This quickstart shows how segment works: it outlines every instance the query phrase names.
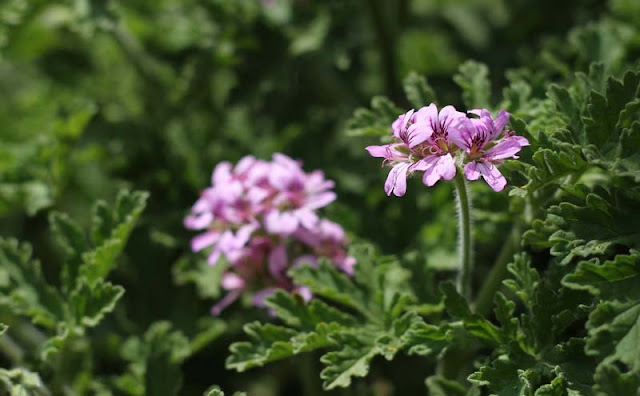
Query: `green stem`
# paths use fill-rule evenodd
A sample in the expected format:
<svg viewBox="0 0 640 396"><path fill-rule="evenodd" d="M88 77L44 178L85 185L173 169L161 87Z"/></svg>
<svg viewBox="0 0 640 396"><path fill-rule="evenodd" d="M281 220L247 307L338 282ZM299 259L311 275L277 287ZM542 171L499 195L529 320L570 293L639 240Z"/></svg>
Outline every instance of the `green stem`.
<svg viewBox="0 0 640 396"><path fill-rule="evenodd" d="M514 253L519 245L522 234L520 221L516 220L512 227L511 231L496 260L493 266L476 298L474 310L478 315L487 316L491 310L496 291L500 288L502 282L506 277L508 273L507 265L512 261Z"/></svg>
<svg viewBox="0 0 640 396"><path fill-rule="evenodd" d="M458 227L459 239L458 243L459 251L459 262L457 282L457 288L459 293L469 301L471 300L471 285L473 265L472 260L472 242L471 219L470 210L471 212L471 203L470 194L467 188L463 172L459 169L455 179L458 217L459 223Z"/></svg>
<svg viewBox="0 0 640 396"><path fill-rule="evenodd" d="M15 365L19 364L22 360L24 356L24 352L20 346L7 334L3 334L5 335L0 336L0 354L4 355Z"/></svg>

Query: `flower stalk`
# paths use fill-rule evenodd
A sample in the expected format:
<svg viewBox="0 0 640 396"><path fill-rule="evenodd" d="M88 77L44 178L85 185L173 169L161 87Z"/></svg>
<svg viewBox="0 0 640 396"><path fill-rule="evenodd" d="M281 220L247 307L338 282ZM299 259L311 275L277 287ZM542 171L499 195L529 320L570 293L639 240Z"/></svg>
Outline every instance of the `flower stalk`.
<svg viewBox="0 0 640 396"><path fill-rule="evenodd" d="M458 232L459 236L458 243L459 263L457 281L456 283L458 292L469 301L471 301L471 283L473 267L472 252L473 245L472 240L471 215L471 198L470 193L467 187L463 172L458 171L455 180L456 197L458 220Z"/></svg>

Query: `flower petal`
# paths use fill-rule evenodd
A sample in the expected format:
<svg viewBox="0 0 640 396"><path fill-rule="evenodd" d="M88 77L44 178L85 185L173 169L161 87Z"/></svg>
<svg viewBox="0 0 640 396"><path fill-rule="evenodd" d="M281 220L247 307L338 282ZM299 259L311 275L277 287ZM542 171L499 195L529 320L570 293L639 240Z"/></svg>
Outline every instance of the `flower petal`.
<svg viewBox="0 0 640 396"><path fill-rule="evenodd" d="M228 290L234 290L243 289L245 286L245 281L241 277L236 274L232 272L225 272L221 278L221 285L223 289Z"/></svg>
<svg viewBox="0 0 640 396"><path fill-rule="evenodd" d="M280 244L273 249L269 255L268 262L268 266L269 272L272 276L274 278L280 282L286 281L286 270L288 261L286 249L285 245Z"/></svg>
<svg viewBox="0 0 640 396"><path fill-rule="evenodd" d="M494 164L490 162L481 162L483 163L478 163L477 167L481 174L483 178L489 185L494 191L498 192L503 190L507 183L506 179L504 177Z"/></svg>
<svg viewBox="0 0 640 396"><path fill-rule="evenodd" d="M211 308L211 313L215 316L219 316L223 310L235 301L239 297L243 290L234 290L230 292L216 304Z"/></svg>
<svg viewBox="0 0 640 396"><path fill-rule="evenodd" d="M385 183L385 192L389 197L392 193L397 196L403 196L406 192L406 177L408 169L410 165L409 163L399 163L393 167L389 174Z"/></svg>
<svg viewBox="0 0 640 396"><path fill-rule="evenodd" d="M212 230L199 235L193 238L191 242L191 247L193 252L197 252L212 245L217 242L220 236L220 232Z"/></svg>
<svg viewBox="0 0 640 396"><path fill-rule="evenodd" d="M502 131L509 120L510 116L510 114L505 110L500 110L498 115L494 121L493 124L494 134L494 138L498 136Z"/></svg>
<svg viewBox="0 0 640 396"><path fill-rule="evenodd" d="M388 155L390 145L372 145L365 148L369 153L372 157L385 158L389 157L389 153Z"/></svg>
<svg viewBox="0 0 640 396"><path fill-rule="evenodd" d="M424 184L430 187L432 186L441 179L450 180L455 176L456 172L455 163L452 156L449 154L441 156L432 156L429 158L428 165L424 170L423 181Z"/></svg>
<svg viewBox="0 0 640 396"><path fill-rule="evenodd" d="M495 146L486 151L483 157L490 160L496 160L508 158L517 158L515 154L517 154L522 148L522 142L526 142L528 145L528 141L524 138L518 137L507 137L498 142Z"/></svg>
<svg viewBox="0 0 640 396"><path fill-rule="evenodd" d="M467 152L471 149L472 143L473 138L477 133L476 125L470 119L466 118L458 118L456 122L452 124L448 130L448 140L453 143L461 149Z"/></svg>
<svg viewBox="0 0 640 396"><path fill-rule="evenodd" d="M410 147L408 148L413 148L429 139L433 135L433 130L431 124L427 123L415 123L409 127L406 135L406 139L405 143Z"/></svg>
<svg viewBox="0 0 640 396"><path fill-rule="evenodd" d="M462 118L466 118L465 114L456 110L454 106L448 105L441 109L438 116L438 121L441 127L446 130L453 125L456 124L458 119Z"/></svg>
<svg viewBox="0 0 640 396"><path fill-rule="evenodd" d="M472 181L477 180L479 179L481 175L478 169L477 168L477 163L474 161L466 164L464 169L466 178Z"/></svg>

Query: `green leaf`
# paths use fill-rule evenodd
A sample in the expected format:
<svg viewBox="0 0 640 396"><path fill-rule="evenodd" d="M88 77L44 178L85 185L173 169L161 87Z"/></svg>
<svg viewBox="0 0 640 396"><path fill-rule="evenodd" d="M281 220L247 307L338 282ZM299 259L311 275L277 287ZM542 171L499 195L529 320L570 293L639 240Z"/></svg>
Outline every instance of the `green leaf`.
<svg viewBox="0 0 640 396"><path fill-rule="evenodd" d="M0 239L0 304L5 305L16 314L29 316L36 323L49 328L54 328L59 318L63 317L63 301L58 291L49 285L44 278L38 261L31 259L31 247L27 244L20 244L14 239Z"/></svg>
<svg viewBox="0 0 640 396"><path fill-rule="evenodd" d="M405 78L403 82L404 88L407 98L413 107L417 109L422 107L427 106L431 103L436 102L436 96L434 90L428 83L425 77L411 71Z"/></svg>
<svg viewBox="0 0 640 396"><path fill-rule="evenodd" d="M579 264L576 270L563 278L563 284L568 287L580 290L586 290L595 295L605 299L626 298L630 298L634 297L640 299L640 292L635 292L640 285L640 257L635 251L632 255L616 255L613 260L607 260L600 264L600 259L596 258L589 261L584 261Z"/></svg>
<svg viewBox="0 0 640 396"><path fill-rule="evenodd" d="M156 322L151 325L142 338L135 337L130 339L123 345L122 352L124 358L130 362L130 371L120 378L122 380L127 378L135 383L144 384L141 394L159 396L169 396L178 394L182 381L181 364L192 352L187 338L179 331L172 330L170 322Z"/></svg>
<svg viewBox="0 0 640 396"><path fill-rule="evenodd" d="M371 359L382 352L377 345L370 342L371 340L364 337L350 334L343 334L336 337L336 343L342 346L340 350L328 353L322 356L321 361L327 366L320 374L322 380L324 381L323 386L327 391L339 387L346 387L350 386L353 377L365 377L368 373Z"/></svg>
<svg viewBox="0 0 640 396"><path fill-rule="evenodd" d="M391 125L403 111L394 105L387 97L377 96L371 100L371 109L358 108L353 115L346 123L346 133L351 136L371 136L383 137L391 135Z"/></svg>
<svg viewBox="0 0 640 396"><path fill-rule="evenodd" d="M465 396L467 392L464 386L459 383L445 378L440 376L431 376L426 379L426 385L429 391L429 396Z"/></svg>
<svg viewBox="0 0 640 396"><path fill-rule="evenodd" d="M189 283L194 283L200 297L205 299L212 298L217 299L220 295L220 280L227 267L222 261L218 262L215 266L209 265L204 257L196 255L188 254L179 259L173 267L173 275L177 284L182 285Z"/></svg>
<svg viewBox="0 0 640 396"><path fill-rule="evenodd" d="M84 233L80 226L64 213L52 212L49 219L51 230L58 244L63 250L65 257L65 261L62 273L62 289L66 294L74 288L79 268L82 263L82 253L89 250L88 242Z"/></svg>
<svg viewBox="0 0 640 396"><path fill-rule="evenodd" d="M531 388L524 374L531 374L534 363L533 359L523 362L514 362L508 356L502 355L496 359L489 365L481 367L480 370L472 374L468 378L469 381L480 386L488 386L491 390L493 394L500 396L524 396L530 394ZM523 371L522 375L519 371Z"/></svg>
<svg viewBox="0 0 640 396"><path fill-rule="evenodd" d="M587 194L582 204L564 202L549 208L546 222L558 228L549 238L553 245L551 253L562 257L562 263L568 263L576 257L586 258L595 255L602 255L613 250L616 246L623 245L631 248L640 249L640 231L627 219L640 215L640 200L635 197L632 192L616 189L609 192L601 191Z"/></svg>
<svg viewBox="0 0 640 396"><path fill-rule="evenodd" d="M620 119L620 113L625 109L626 105L639 96L640 73L636 73L629 71L624 76L622 82L612 77L607 80L605 96L592 90L589 100L588 111L589 116L584 118L585 128L585 142L596 146L597 150L604 154L611 148L606 146L609 141L614 141L619 138L620 130L617 125Z"/></svg>
<svg viewBox="0 0 640 396"><path fill-rule="evenodd" d="M307 264L293 268L288 272L295 284L308 287L315 294L321 296L332 301L357 310L361 312L368 312L368 302L364 292L343 273L339 272L336 268L326 260L321 260L317 267L313 267Z"/></svg>
<svg viewBox="0 0 640 396"><path fill-rule="evenodd" d="M465 328L469 333L479 338L492 343L500 343L505 342L503 331L479 315L473 313L465 299L457 292L453 283L449 282L444 282L440 287L445 299L444 301L447 312L453 316L462 320Z"/></svg>
<svg viewBox="0 0 640 396"><path fill-rule="evenodd" d="M244 330L251 340L251 342L238 342L231 345L230 348L231 355L226 359L226 367L241 372L254 367L260 367L267 363L291 356L294 352L294 347L290 341L297 333L295 330L280 326L276 326L271 324L261 324L257 322L253 322L245 325Z"/></svg>
<svg viewBox="0 0 640 396"><path fill-rule="evenodd" d="M599 304L589 317L587 328L589 332L586 348L587 353L603 358L603 364L609 364L617 361L625 364L634 371L640 371L640 342L638 342L638 334L640 334L640 301L625 302L615 301L606 301Z"/></svg>
<svg viewBox="0 0 640 396"><path fill-rule="evenodd" d="M451 344L452 337L448 330L447 325L435 326L420 321L413 324L403 336L404 347L408 349L408 354L411 355L415 354L424 356L437 355L444 350L444 348Z"/></svg>
<svg viewBox="0 0 640 396"><path fill-rule="evenodd" d="M2 323L0 323L0 336L1 336L5 333L8 328L8 326Z"/></svg>
<svg viewBox="0 0 640 396"><path fill-rule="evenodd" d="M469 60L460 65L458 72L453 79L462 89L462 95L464 103L469 109L482 108L491 108L490 101L490 94L491 94L488 69L486 65L475 61Z"/></svg>
<svg viewBox="0 0 640 396"><path fill-rule="evenodd" d="M522 254L516 255L513 263L508 264L507 268L514 278L503 281L504 285L520 298L523 303L530 308L532 303L534 294L540 279L538 272L535 269L531 268L531 260L529 256L523 253Z"/></svg>
<svg viewBox="0 0 640 396"><path fill-rule="evenodd" d="M19 368L8 370L0 367L0 391L3 395L20 396L43 396L51 394L45 387L37 373L31 372L25 369Z"/></svg>
<svg viewBox="0 0 640 396"><path fill-rule="evenodd" d="M85 327L94 327L103 319L104 315L114 310L117 301L124 295L124 290L121 286L113 285L110 283L101 280L91 286L84 282L71 293L69 299L69 303L73 311L75 322Z"/></svg>
<svg viewBox="0 0 640 396"><path fill-rule="evenodd" d="M86 277L89 284L93 285L100 279L108 275L110 271L114 268L117 257L121 254L127 240L146 204L148 194L143 192L131 192L123 191L118 194L115 206L111 211L107 210L104 204L99 203L95 206L93 219L94 225L92 234L96 245L96 249L83 255L84 264L80 269L80 274Z"/></svg>
<svg viewBox="0 0 640 396"><path fill-rule="evenodd" d="M346 327L350 326L356 323L356 319L352 316L344 313L326 304L319 300L315 299L307 304L303 300L283 291L277 291L266 299L266 305L272 309L280 319L282 319L287 325L309 330L321 323L336 323Z"/></svg>
<svg viewBox="0 0 640 396"><path fill-rule="evenodd" d="M640 396L640 373L635 372L622 373L614 364L606 364L598 367L595 376L594 392L596 396L625 395L634 396Z"/></svg>

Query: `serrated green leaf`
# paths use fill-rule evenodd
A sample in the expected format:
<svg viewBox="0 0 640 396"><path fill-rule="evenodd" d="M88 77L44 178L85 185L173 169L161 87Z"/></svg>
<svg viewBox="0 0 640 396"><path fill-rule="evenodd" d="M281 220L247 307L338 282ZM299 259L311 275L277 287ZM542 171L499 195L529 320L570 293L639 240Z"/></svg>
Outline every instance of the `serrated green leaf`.
<svg viewBox="0 0 640 396"><path fill-rule="evenodd" d="M84 265L80 269L80 274L86 278L90 286L107 275L114 268L117 257L121 254L127 240L146 204L148 194L143 192L131 192L123 191L118 194L115 206L110 212L106 210L104 205L99 203L94 211L94 229L92 234L97 247L93 251L83 254Z"/></svg>
<svg viewBox="0 0 640 396"><path fill-rule="evenodd" d="M261 324L257 322L253 322L245 325L244 330L251 340L251 342L236 342L230 346L230 355L226 361L226 367L241 372L250 368L263 366L264 364L293 355L294 349L291 340L297 334L295 330L281 326L277 326L270 324Z"/></svg>
<svg viewBox="0 0 640 396"><path fill-rule="evenodd" d="M71 293L69 297L69 302L76 323L86 327L94 327L103 319L104 315L112 311L118 301L124 293L124 289L120 286L116 285L101 280L91 286L84 282Z"/></svg>
<svg viewBox="0 0 640 396"><path fill-rule="evenodd" d="M538 273L535 269L531 268L531 260L529 256L525 254L520 254L515 256L513 263L508 264L508 269L515 279L508 279L503 282L514 294L520 298L523 303L529 307L531 307L531 303L540 278Z"/></svg>
<svg viewBox="0 0 640 396"><path fill-rule="evenodd" d="M413 107L417 109L422 107L427 106L431 103L436 102L436 96L434 90L428 83L425 77L411 71L405 78L403 82L404 90L407 98Z"/></svg>
<svg viewBox="0 0 640 396"><path fill-rule="evenodd" d="M142 338L134 337L130 339L123 345L122 352L123 357L130 362L129 371L119 378L120 386L131 386L126 391L142 395L169 396L178 394L182 381L181 363L192 353L188 339L179 331L173 330L170 323L162 321L152 324Z"/></svg>
<svg viewBox="0 0 640 396"><path fill-rule="evenodd" d="M305 330L312 330L317 325L321 323L336 323L345 326L349 326L354 324L356 320L353 316L346 314L326 304L319 300L313 300L308 304L291 294L281 291L277 291L265 300L267 306L274 310L277 316L284 321L287 325L299 328Z"/></svg>
<svg viewBox="0 0 640 396"><path fill-rule="evenodd" d="M0 272L5 273L0 277L4 280L0 285L0 304L5 305L16 314L29 316L36 323L49 328L55 328L57 321L64 316L63 301L58 291L49 285L44 278L38 261L31 259L31 247L27 244L19 244L15 239L0 239Z"/></svg>
<svg viewBox="0 0 640 396"><path fill-rule="evenodd" d="M74 288L79 269L82 263L82 253L90 249L84 233L80 226L64 213L52 212L49 219L51 230L59 246L63 249L65 257L65 261L62 273L62 288L65 293L69 292Z"/></svg>
<svg viewBox="0 0 640 396"><path fill-rule="evenodd" d="M421 321L413 324L406 332L403 336L403 342L408 351L409 356L414 354L426 356L433 355L437 355L452 342L452 337L446 326L434 326Z"/></svg>
<svg viewBox="0 0 640 396"><path fill-rule="evenodd" d="M325 260L321 260L318 266L314 267L305 264L291 269L289 273L295 283L299 285L306 286L315 294L335 302L357 310L361 312L368 312L368 302L363 291L355 284L350 280L348 276L340 272L331 264Z"/></svg>
<svg viewBox="0 0 640 396"><path fill-rule="evenodd" d="M479 315L473 313L465 299L457 292L453 283L449 282L444 282L440 287L445 299L444 301L447 312L453 316L462 320L465 328L470 334L489 342L494 343L501 343L505 341L503 331Z"/></svg>
<svg viewBox="0 0 640 396"><path fill-rule="evenodd" d="M377 96L372 99L371 104L371 109L360 108L356 110L351 118L347 121L346 128L346 133L351 136L372 136L383 137L391 134L391 125L403 111L395 106L387 97Z"/></svg>
<svg viewBox="0 0 640 396"><path fill-rule="evenodd" d="M490 92L489 73L486 65L475 61L469 60L460 65L458 72L453 78L456 83L462 88L462 95L464 103L469 109L484 108L491 108L490 101Z"/></svg>
<svg viewBox="0 0 640 396"><path fill-rule="evenodd" d="M607 364L599 366L595 374L595 379L596 383L593 388L595 395L598 396L623 395L636 396L640 396L640 373L635 372L622 373L614 364Z"/></svg>
<svg viewBox="0 0 640 396"><path fill-rule="evenodd" d="M51 394L46 388L37 373L31 372L25 369L19 368L8 370L0 367L0 393L12 396L43 396Z"/></svg>
<svg viewBox="0 0 640 396"><path fill-rule="evenodd" d="M635 371L640 370L640 342L638 342L638 334L640 334L640 304L636 301L627 302L613 301L606 301L599 304L590 315L587 325L589 332L586 349L587 353L604 358L602 363L607 364L618 361L623 363Z"/></svg>
<svg viewBox="0 0 640 396"><path fill-rule="evenodd" d="M618 255L612 260L607 260L600 264L600 260L597 258L579 263L577 269L563 278L563 284L568 287L580 290L586 290L597 296L605 299L626 298L640 298L640 293L635 293L635 291L640 285L640 257L636 254L629 255Z"/></svg>
<svg viewBox="0 0 640 396"><path fill-rule="evenodd" d="M372 340L350 334L336 335L336 343L341 346L340 350L328 353L322 356L321 361L327 367L321 371L320 377L324 381L323 386L327 391L339 387L346 387L350 386L353 377L363 377L368 374L370 362L373 357L382 353L377 345L369 342Z"/></svg>
<svg viewBox="0 0 640 396"><path fill-rule="evenodd" d="M624 76L622 82L612 77L607 80L605 96L592 90L590 97L588 108L589 116L584 119L585 127L585 137L586 143L595 145L603 155L611 148L607 147L608 142L619 138L620 129L617 128L620 117L620 113L624 110L627 104L637 98L639 93L640 73L636 73L629 71Z"/></svg>

